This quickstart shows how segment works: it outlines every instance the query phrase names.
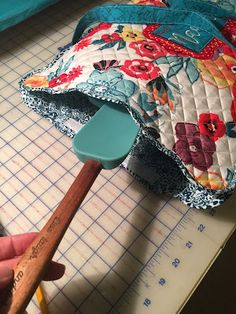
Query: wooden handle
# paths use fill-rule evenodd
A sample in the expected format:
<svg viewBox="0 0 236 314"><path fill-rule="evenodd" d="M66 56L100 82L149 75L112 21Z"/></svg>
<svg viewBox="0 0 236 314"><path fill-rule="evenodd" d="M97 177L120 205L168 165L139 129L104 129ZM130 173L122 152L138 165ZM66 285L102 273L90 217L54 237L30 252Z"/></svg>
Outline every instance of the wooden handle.
<svg viewBox="0 0 236 314"><path fill-rule="evenodd" d="M2 296L4 299L0 301L0 314L22 314L30 301L40 282L43 278L45 272L61 240L71 221L88 192L93 183L100 172L102 168L102 166L99 162L90 160L85 163L79 174L71 186L63 199L49 220L32 243L28 248L20 260L14 272L14 277L13 286Z"/></svg>

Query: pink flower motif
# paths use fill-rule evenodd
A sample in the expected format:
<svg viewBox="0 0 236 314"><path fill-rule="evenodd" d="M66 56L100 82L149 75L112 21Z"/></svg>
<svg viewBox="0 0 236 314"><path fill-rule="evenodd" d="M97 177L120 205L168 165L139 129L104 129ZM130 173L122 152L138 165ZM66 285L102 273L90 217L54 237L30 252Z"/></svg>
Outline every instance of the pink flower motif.
<svg viewBox="0 0 236 314"><path fill-rule="evenodd" d="M148 5L163 6L167 6L166 3L166 1L164 0L132 0L132 2L134 2L136 4L144 4Z"/></svg>
<svg viewBox="0 0 236 314"><path fill-rule="evenodd" d="M110 35L109 34L105 34L101 36L101 38L104 42L109 43L109 42L118 41L122 40L122 38L116 33L114 33Z"/></svg>
<svg viewBox="0 0 236 314"><path fill-rule="evenodd" d="M134 59L132 60L126 60L124 64L125 65L122 65L120 69L126 73L128 75L132 77L139 78L145 80L151 80L159 76L160 72L160 71L159 67L156 67L153 63L149 61L145 61L141 59Z"/></svg>
<svg viewBox="0 0 236 314"><path fill-rule="evenodd" d="M159 45L158 44L158 43L154 41L150 41L143 40L139 41L138 41L130 43L129 47L135 50L136 54L141 55L139 56L146 57L151 59L155 59L167 55L167 51Z"/></svg>

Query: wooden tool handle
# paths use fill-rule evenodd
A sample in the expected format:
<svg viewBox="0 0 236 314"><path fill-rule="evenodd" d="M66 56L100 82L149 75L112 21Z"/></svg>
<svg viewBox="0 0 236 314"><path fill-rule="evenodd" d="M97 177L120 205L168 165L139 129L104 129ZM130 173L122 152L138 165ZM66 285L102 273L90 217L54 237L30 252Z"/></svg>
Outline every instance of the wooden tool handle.
<svg viewBox="0 0 236 314"><path fill-rule="evenodd" d="M71 221L88 192L93 183L101 170L102 166L99 162L88 160L85 164L63 199L49 220L32 243L28 248L20 260L14 272L14 279L13 286L6 293L0 304L0 314L19 314L23 313L43 277L48 265L50 262L61 240Z"/></svg>

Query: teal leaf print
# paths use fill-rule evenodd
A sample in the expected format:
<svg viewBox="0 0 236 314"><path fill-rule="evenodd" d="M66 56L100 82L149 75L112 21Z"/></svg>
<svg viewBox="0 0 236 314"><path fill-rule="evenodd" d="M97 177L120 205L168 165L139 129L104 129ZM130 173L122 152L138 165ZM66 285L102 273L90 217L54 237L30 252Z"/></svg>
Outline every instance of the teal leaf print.
<svg viewBox="0 0 236 314"><path fill-rule="evenodd" d="M227 171L226 180L227 182L231 182L234 176L234 172L228 168L227 167Z"/></svg>
<svg viewBox="0 0 236 314"><path fill-rule="evenodd" d="M58 77L62 72L63 64L63 60L62 58L59 64L58 68L54 74L54 77Z"/></svg>
<svg viewBox="0 0 236 314"><path fill-rule="evenodd" d="M117 41L114 41L110 42L106 44L99 48L99 50L104 50L105 49L114 47L117 43Z"/></svg>
<svg viewBox="0 0 236 314"><path fill-rule="evenodd" d="M149 98L147 94L145 93L141 93L138 98L138 105L142 108L144 112L142 116L142 119L144 123L148 123L153 122L159 119L161 116L160 112L157 109L157 105L155 102L151 101L149 101Z"/></svg>
<svg viewBox="0 0 236 314"><path fill-rule="evenodd" d="M49 80L55 77L56 77L60 76L63 72L64 74L68 69L70 65L73 61L74 60L74 56L70 57L68 61L65 63L64 63L62 58L61 60L57 70L54 74L53 76L51 72L49 75Z"/></svg>
<svg viewBox="0 0 236 314"><path fill-rule="evenodd" d="M183 62L181 59L179 62L174 64L173 66L172 64L167 74L167 78L169 78L177 74L183 67Z"/></svg>
<svg viewBox="0 0 236 314"><path fill-rule="evenodd" d="M118 50L122 49L126 47L126 42L122 40L123 41L119 41L119 42L117 50Z"/></svg>
<svg viewBox="0 0 236 314"><path fill-rule="evenodd" d="M236 138L236 126L234 122L233 121L231 122L227 122L226 125L226 135L232 138Z"/></svg>
<svg viewBox="0 0 236 314"><path fill-rule="evenodd" d="M168 56L166 57L161 57L154 60L153 62L157 64L157 65L162 64L169 64L175 62L179 62L177 61L181 58L177 56Z"/></svg>
<svg viewBox="0 0 236 314"><path fill-rule="evenodd" d="M54 72L51 72L48 76L48 81L50 81L55 77L56 77Z"/></svg>
<svg viewBox="0 0 236 314"><path fill-rule="evenodd" d="M124 26L122 25L118 25L117 30L114 32L118 33L122 33L123 31Z"/></svg>
<svg viewBox="0 0 236 314"><path fill-rule="evenodd" d="M169 64L170 66L169 70L167 74L167 79L171 78L173 76L177 75L180 70L183 69L186 73L187 76L189 80L192 84L198 80L199 76L199 72L196 66L195 65L194 59L189 57L168 56L166 57L162 57L155 60L154 62L159 65L162 64Z"/></svg>
<svg viewBox="0 0 236 314"><path fill-rule="evenodd" d="M199 72L196 67L195 64L194 60L191 58L189 58L186 62L186 66L185 70L189 80L192 84L198 80L199 76Z"/></svg>
<svg viewBox="0 0 236 314"><path fill-rule="evenodd" d="M98 39L100 40L95 40L91 42L91 44L98 45L105 43L104 42L104 40L102 39Z"/></svg>
<svg viewBox="0 0 236 314"><path fill-rule="evenodd" d="M168 56L166 57L169 63L177 62L182 59L184 59L184 58L177 56Z"/></svg>
<svg viewBox="0 0 236 314"><path fill-rule="evenodd" d="M138 103L141 108L146 112L147 111L152 111L156 109L157 105L155 102L149 101L148 100L148 95L145 93L141 93L138 98Z"/></svg>
<svg viewBox="0 0 236 314"><path fill-rule="evenodd" d="M73 61L75 56L74 55L69 58L69 59L64 65L62 69L62 73L66 72L70 66Z"/></svg>

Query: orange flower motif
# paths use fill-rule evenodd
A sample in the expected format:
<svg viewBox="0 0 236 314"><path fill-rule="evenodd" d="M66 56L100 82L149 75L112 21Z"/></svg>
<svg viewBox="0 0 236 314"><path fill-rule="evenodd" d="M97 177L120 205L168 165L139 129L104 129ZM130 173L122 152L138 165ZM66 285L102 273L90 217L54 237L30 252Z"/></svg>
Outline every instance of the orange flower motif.
<svg viewBox="0 0 236 314"><path fill-rule="evenodd" d="M227 55L224 55L219 57L215 60L197 60L197 66L201 72L202 77L204 81L208 82L208 83L217 87L220 89L223 88L232 87L236 79L235 74L236 63L236 59L232 57Z"/></svg>
<svg viewBox="0 0 236 314"><path fill-rule="evenodd" d="M36 88L48 87L49 85L49 83L46 76L35 75L25 80L24 85L29 87Z"/></svg>
<svg viewBox="0 0 236 314"><path fill-rule="evenodd" d="M175 107L173 102L168 95L166 90L163 91L162 95L160 95L160 91L155 87L154 87L152 92L153 96L153 99L154 97L155 101L159 101L161 106L162 105L168 104L169 107L172 112L174 112Z"/></svg>
<svg viewBox="0 0 236 314"><path fill-rule="evenodd" d="M227 183L222 177L219 173L213 172L203 172L200 176L196 177L196 180L205 187L208 188L215 190L219 190L224 189L227 187Z"/></svg>

